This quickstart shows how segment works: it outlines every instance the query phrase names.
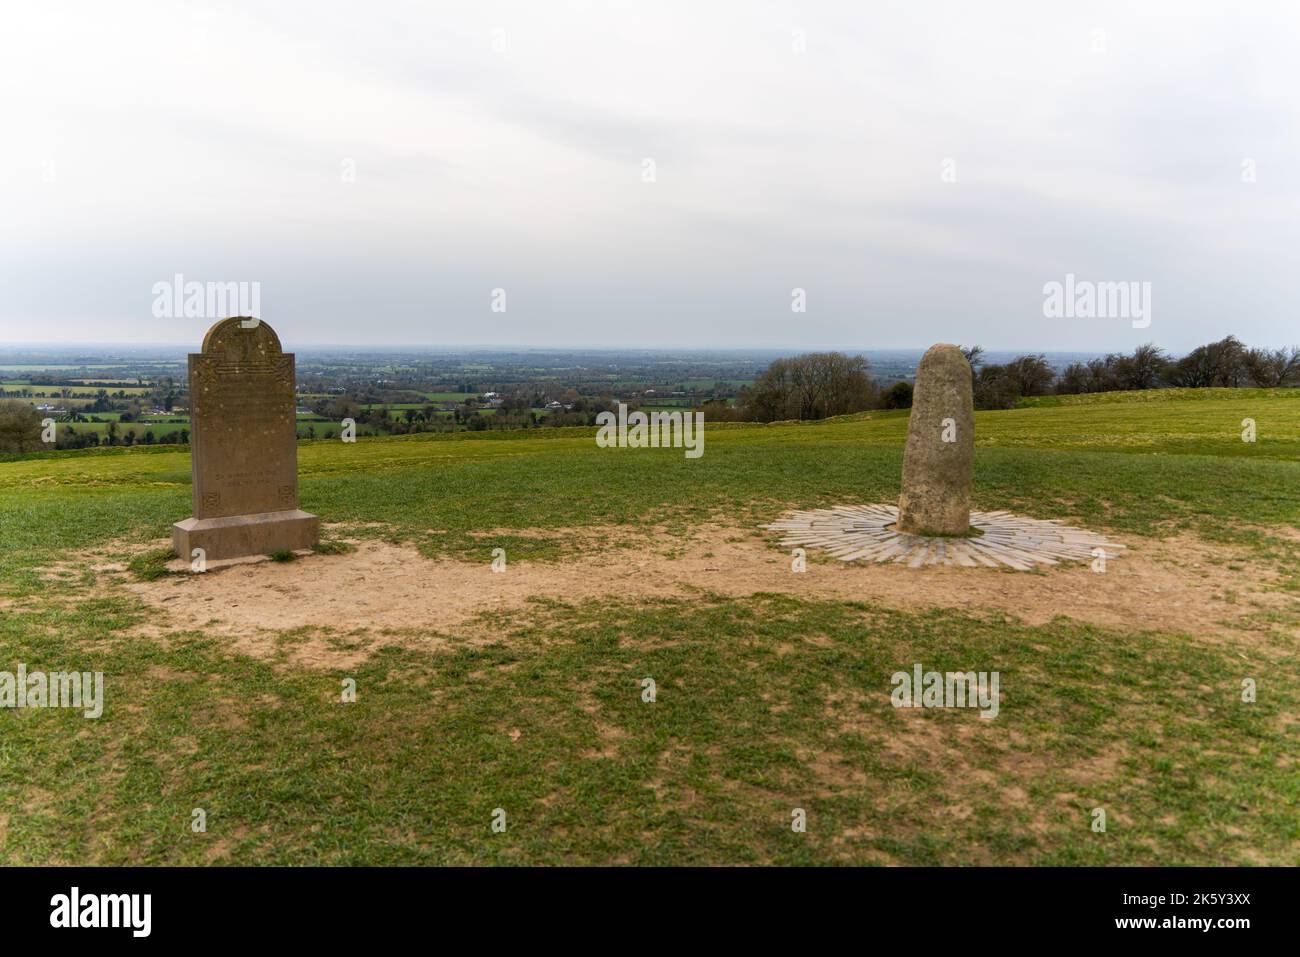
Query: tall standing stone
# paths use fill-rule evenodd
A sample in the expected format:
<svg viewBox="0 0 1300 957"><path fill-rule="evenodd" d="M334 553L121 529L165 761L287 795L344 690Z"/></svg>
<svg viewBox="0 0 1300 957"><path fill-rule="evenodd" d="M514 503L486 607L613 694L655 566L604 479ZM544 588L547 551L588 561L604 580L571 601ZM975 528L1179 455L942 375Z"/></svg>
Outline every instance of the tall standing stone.
<svg viewBox="0 0 1300 957"><path fill-rule="evenodd" d="M320 519L298 508L295 375L294 354L283 353L278 337L265 322L236 316L215 323L204 338L201 353L188 355L194 517L173 524L173 546L180 556L190 559L194 548L203 548L205 559L212 560L314 547L318 539Z"/></svg>
<svg viewBox="0 0 1300 957"><path fill-rule="evenodd" d="M963 535L969 531L974 437L971 365L956 345L938 343L926 351L918 367L903 463L897 529L914 534Z"/></svg>

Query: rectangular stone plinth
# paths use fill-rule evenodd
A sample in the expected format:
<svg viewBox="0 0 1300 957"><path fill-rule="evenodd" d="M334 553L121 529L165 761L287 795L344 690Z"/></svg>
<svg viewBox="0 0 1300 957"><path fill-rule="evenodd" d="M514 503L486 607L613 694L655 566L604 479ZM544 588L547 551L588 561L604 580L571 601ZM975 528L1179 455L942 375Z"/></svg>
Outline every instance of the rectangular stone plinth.
<svg viewBox="0 0 1300 957"><path fill-rule="evenodd" d="M191 559L193 549L202 548L208 561L272 553L282 550L311 549L317 544L319 536L319 517L298 509L211 518L189 518L174 524L172 534L173 545L179 558Z"/></svg>

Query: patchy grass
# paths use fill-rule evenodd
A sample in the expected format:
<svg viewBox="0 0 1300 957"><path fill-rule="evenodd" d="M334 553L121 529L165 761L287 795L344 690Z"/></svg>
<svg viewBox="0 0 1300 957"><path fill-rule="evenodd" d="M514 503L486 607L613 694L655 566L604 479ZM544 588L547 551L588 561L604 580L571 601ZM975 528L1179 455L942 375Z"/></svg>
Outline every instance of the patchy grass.
<svg viewBox="0 0 1300 957"><path fill-rule="evenodd" d="M941 609L907 613L862 604L759 595L729 600L707 595L639 604L616 597L574 608L555 594L520 612L486 614L463 634L413 636L398 645L368 634L276 634L269 661L247 657L213 634L169 631L136 598L107 590L91 567L52 580L46 571L81 550L120 541L124 554L161 537L190 507L188 452L151 448L42 454L0 464L0 660L31 669L104 671L107 705L98 721L69 710L0 709L0 861L11 863L165 864L700 863L1286 864L1300 860L1300 671L1297 615L1282 608L1255 616L1264 636L1236 645L1191 634L1100 629L1064 619L1034 628L1000 616ZM475 556L504 541L511 561L553 561L601 547L601 529L666 527L657 547L670 549L693 524L719 514L757 526L788 508L895 499L907 413L879 413L814 424L709 426L703 459L686 461L679 450L600 450L587 430L307 442L300 447L302 506L356 534L412 542L424 553ZM1242 551L1233 564L1284 570L1277 588L1300 589L1300 403L1262 390L1206 390L1206 394L1049 403L977 416L976 504L1133 535L1190 531ZM890 674L920 662L926 669L1001 672L1001 713L990 721L971 711L900 711L889 706ZM326 640L341 648L376 649L347 672L305 668L293 654L303 643ZM165 573L166 549L131 556L130 572L145 580ZM358 583L359 599L383 601L383 581ZM1243 417L1256 418L1259 442L1240 442ZM792 809L808 811L807 834L790 832ZM207 811L207 834L189 831L194 808ZM1107 810L1107 833L1090 831L1092 809ZM507 833L490 832L495 807L508 811ZM1241 701L1244 679L1257 681L1258 701ZM356 681L357 702L341 702L345 678ZM657 682L657 701L642 701L644 678ZM326 540L320 551L348 551L346 543Z"/></svg>
<svg viewBox="0 0 1300 957"><path fill-rule="evenodd" d="M313 549L317 554L335 555L348 554L356 551L356 546L349 542L337 539L321 539Z"/></svg>
<svg viewBox="0 0 1300 957"><path fill-rule="evenodd" d="M1064 622L1037 629L951 611L905 614L856 603L824 603L758 596L750 599L542 605L525 617L491 616L499 641L437 653L389 647L348 673L323 673L250 660L199 634L172 635L165 647L126 632L139 619L126 601L99 601L58 613L47 608L6 618L2 638L28 667L105 669L107 706L98 721L58 711L7 712L0 796L11 813L1 859L8 863L180 864L683 863L1135 864L1294 863L1300 827L1291 809L1300 798L1300 668L1293 655L1279 666L1257 653L1198 646L1186 636L1116 633ZM1000 671L1002 710L990 721L973 710L895 710L890 703L890 674L918 663L937 670ZM1256 704L1241 702L1241 678L1266 675ZM207 811L207 834L189 831L192 809ZM807 834L790 831L792 809L807 810ZM1107 809L1107 833L1091 832L1091 810ZM488 828L496 807L507 811L506 834ZM344 677L356 680L356 703L341 702ZM642 700L645 677L657 682L656 701Z"/></svg>
<svg viewBox="0 0 1300 957"><path fill-rule="evenodd" d="M176 556L170 548L161 548L143 552L131 558L127 565L128 570L137 578L144 581L152 581L170 574L167 564Z"/></svg>

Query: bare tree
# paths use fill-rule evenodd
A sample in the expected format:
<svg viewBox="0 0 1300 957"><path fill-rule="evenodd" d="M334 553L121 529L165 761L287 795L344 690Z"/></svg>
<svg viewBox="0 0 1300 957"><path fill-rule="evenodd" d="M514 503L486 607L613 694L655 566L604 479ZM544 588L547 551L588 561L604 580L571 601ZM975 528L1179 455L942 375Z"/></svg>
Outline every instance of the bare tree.
<svg viewBox="0 0 1300 957"><path fill-rule="evenodd" d="M785 419L817 419L873 408L877 398L877 386L869 374L867 361L861 356L850 357L838 352L808 354L775 360L750 388L743 391L739 401L748 418L759 421L773 421Z"/></svg>
<svg viewBox="0 0 1300 957"><path fill-rule="evenodd" d="M973 379L975 404L982 409L1004 409L1014 407L1021 396L1033 396L1046 394L1055 379L1055 374L1043 355L1023 355L1004 365L984 365Z"/></svg>
<svg viewBox="0 0 1300 957"><path fill-rule="evenodd" d="M1082 363L1076 362L1071 364L1061 373L1054 390L1059 394L1079 394L1088 391L1089 372L1087 366Z"/></svg>
<svg viewBox="0 0 1300 957"><path fill-rule="evenodd" d="M39 450L46 447L41 439L41 415L28 403L14 400L0 402L0 452L18 453Z"/></svg>
<svg viewBox="0 0 1300 957"><path fill-rule="evenodd" d="M1245 353L1243 361L1248 376L1255 385L1267 388L1282 387L1300 383L1300 346L1293 346L1288 349L1269 350L1265 349L1251 349Z"/></svg>
<svg viewBox="0 0 1300 957"><path fill-rule="evenodd" d="M1241 342L1231 335L1222 340L1200 346L1170 366L1165 378L1173 385L1185 387L1237 387L1245 375L1245 351Z"/></svg>
<svg viewBox="0 0 1300 957"><path fill-rule="evenodd" d="M1169 362L1167 355L1161 348L1151 343L1147 343L1137 347L1130 356L1116 355L1107 356L1106 362L1112 370L1116 388L1122 390L1144 390L1156 388Z"/></svg>

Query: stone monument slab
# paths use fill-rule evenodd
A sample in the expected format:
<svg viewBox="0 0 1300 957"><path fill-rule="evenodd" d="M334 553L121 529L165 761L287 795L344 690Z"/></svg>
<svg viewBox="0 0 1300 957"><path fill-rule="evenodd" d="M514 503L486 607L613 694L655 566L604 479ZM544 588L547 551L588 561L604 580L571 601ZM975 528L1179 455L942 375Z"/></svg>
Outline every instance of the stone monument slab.
<svg viewBox="0 0 1300 957"><path fill-rule="evenodd" d="M957 345L940 343L927 350L918 365L903 461L902 480L897 527L902 532L918 535L960 536L969 534L974 436L972 378L971 366Z"/></svg>
<svg viewBox="0 0 1300 957"><path fill-rule="evenodd" d="M191 558L193 548L202 548L208 561L314 547L319 535L319 518L298 508L295 371L293 354L283 353L277 334L265 323L249 317L231 317L212 325L204 339L201 353L188 355L194 517L173 524L173 546L180 557Z"/></svg>

